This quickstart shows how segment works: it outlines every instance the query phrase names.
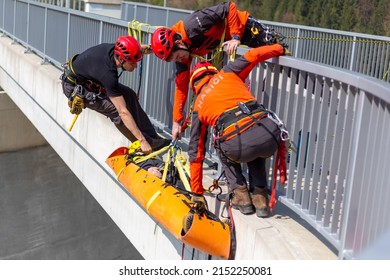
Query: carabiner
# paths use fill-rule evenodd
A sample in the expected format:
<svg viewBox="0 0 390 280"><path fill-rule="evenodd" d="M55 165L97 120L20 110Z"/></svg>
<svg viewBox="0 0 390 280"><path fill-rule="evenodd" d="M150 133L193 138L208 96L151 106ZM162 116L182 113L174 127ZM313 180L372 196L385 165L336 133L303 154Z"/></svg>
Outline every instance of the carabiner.
<svg viewBox="0 0 390 280"><path fill-rule="evenodd" d="M289 134L289 132L284 128L280 128L280 137L282 141L286 141L290 139Z"/></svg>

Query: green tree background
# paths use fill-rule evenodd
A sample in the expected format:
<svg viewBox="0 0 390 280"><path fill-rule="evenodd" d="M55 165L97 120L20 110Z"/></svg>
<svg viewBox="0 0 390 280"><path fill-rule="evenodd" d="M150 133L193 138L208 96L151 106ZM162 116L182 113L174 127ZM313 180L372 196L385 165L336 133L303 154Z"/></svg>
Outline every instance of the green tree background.
<svg viewBox="0 0 390 280"><path fill-rule="evenodd" d="M253 17L264 20L317 27L371 34L385 36L390 36L390 0L237 0L236 3L239 9L249 11ZM224 1L208 0L195 0L191 1L175 0L165 0L166 6L174 8L193 10L215 5ZM139 2L163 6L164 0L141 0L132 2Z"/></svg>

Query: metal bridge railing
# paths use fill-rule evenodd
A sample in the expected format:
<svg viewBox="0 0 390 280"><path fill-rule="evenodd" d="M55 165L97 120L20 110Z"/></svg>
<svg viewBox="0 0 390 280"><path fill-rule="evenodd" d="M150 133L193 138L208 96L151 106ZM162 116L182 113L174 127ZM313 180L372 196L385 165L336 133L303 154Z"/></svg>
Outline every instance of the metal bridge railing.
<svg viewBox="0 0 390 280"><path fill-rule="evenodd" d="M387 178L387 160L390 150L390 134L387 127L390 122L390 88L387 83L352 71L328 66L294 57L280 57L261 64L253 70L249 78L251 91L259 101L279 115L285 122L289 130L293 144L288 160L288 185L278 187L280 200L300 215L338 249L340 258L354 259L360 251L371 244L382 233L390 228L389 204L390 194L390 182ZM0 5L0 30L4 36L10 36L15 42L24 45L26 49L41 56L44 62L53 64L58 67L72 55L101 42L114 42L118 36L129 32L129 22L25 0L1 0ZM142 62L142 88L140 101L144 109L159 127L169 132L172 118L172 105L174 86L174 64L164 62L151 55L146 55ZM123 74L122 81L134 89L138 88L141 66L136 72ZM148 42L155 27L142 25L134 29L140 41ZM332 46L335 52L342 53L346 46L340 43ZM335 56L331 58L336 63L351 64L347 57L342 62L340 56ZM248 49L239 47L237 55L241 55ZM310 53L311 49L307 44L305 53ZM362 53L355 47L354 54ZM270 165L270 175L272 171L272 159Z"/></svg>
<svg viewBox="0 0 390 280"><path fill-rule="evenodd" d="M265 21L261 21L286 36L286 41L294 57L353 71L390 82L390 76L388 72L390 69L390 37L377 36L319 28ZM129 21L135 20L156 26L160 25L171 26L179 20L183 19L193 11L167 8L134 2L122 2L122 19Z"/></svg>

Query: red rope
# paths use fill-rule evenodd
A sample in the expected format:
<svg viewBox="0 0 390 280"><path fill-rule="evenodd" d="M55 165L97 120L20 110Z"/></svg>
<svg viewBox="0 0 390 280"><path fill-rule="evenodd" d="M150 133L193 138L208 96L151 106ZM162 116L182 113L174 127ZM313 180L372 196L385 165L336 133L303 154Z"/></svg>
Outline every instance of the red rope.
<svg viewBox="0 0 390 280"><path fill-rule="evenodd" d="M271 213L276 203L276 186L277 174L279 171L279 179L281 184L284 185L287 179L286 176L286 158L287 152L285 144L285 141L280 141L280 143L279 148L277 152L274 166L272 187L271 196L269 203Z"/></svg>

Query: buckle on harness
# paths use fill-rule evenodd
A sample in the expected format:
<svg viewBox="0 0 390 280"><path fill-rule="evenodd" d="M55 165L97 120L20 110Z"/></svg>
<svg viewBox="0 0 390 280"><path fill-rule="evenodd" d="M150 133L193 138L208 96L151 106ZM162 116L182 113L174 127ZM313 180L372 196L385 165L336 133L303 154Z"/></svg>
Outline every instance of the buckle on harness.
<svg viewBox="0 0 390 280"><path fill-rule="evenodd" d="M243 113L249 115L251 114L251 110L249 109L245 103L241 102L237 102L237 103L239 107Z"/></svg>
<svg viewBox="0 0 390 280"><path fill-rule="evenodd" d="M282 141L286 141L290 139L289 134L289 132L284 128L280 128L281 133L280 134L281 139Z"/></svg>
<svg viewBox="0 0 390 280"><path fill-rule="evenodd" d="M268 110L268 118L274 122L279 128L280 132L280 137L282 141L286 141L290 139L289 134L289 133L285 127L284 123L283 123L277 115L277 114L270 110Z"/></svg>

